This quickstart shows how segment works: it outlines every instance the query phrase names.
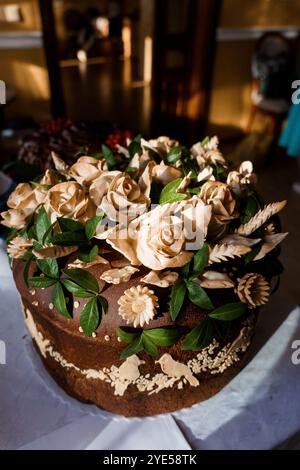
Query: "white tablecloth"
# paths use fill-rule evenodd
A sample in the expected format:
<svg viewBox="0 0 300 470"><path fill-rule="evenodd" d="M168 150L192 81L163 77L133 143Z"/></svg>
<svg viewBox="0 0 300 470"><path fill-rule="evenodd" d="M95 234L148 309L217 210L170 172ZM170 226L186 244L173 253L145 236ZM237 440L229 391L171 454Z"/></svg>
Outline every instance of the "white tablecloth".
<svg viewBox="0 0 300 470"><path fill-rule="evenodd" d="M278 445L300 430L300 366L293 365L291 359L293 340L300 339L300 309L293 303L293 299L284 299L284 291L272 300L262 316L252 350L253 358L238 376L218 394L207 401L173 414L150 418L134 418L128 419L105 412L92 405L84 405L66 395L47 374L33 349L22 319L19 297L12 278L5 253L0 249L0 339L6 343L6 365L0 365L0 449L7 449L170 449L269 449Z"/></svg>

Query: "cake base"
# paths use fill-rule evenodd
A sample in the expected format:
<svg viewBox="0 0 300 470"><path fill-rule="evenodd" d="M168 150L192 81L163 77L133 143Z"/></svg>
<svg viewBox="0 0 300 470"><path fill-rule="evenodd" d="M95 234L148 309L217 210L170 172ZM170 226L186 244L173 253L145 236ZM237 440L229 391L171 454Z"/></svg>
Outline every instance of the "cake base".
<svg viewBox="0 0 300 470"><path fill-rule="evenodd" d="M13 269L21 297L26 323L35 345L47 370L58 384L70 395L83 402L94 404L107 411L126 416L149 416L176 411L193 405L211 397L222 389L244 366L255 328L256 312L250 312L247 318L236 324L229 339L219 344L215 339L206 349L199 351L184 351L180 341L171 346L159 347L159 355L153 357L144 352L132 355L124 361L119 358L125 344L117 338L115 322L120 320L113 299L109 302L110 311L102 320L96 334L92 337L87 337L80 331L78 319L68 320L49 307L52 293L47 289L43 290L27 289L23 282L21 270ZM182 316L183 321L196 323L205 314L190 305ZM167 316L153 321L157 323L163 321L171 323Z"/></svg>
<svg viewBox="0 0 300 470"><path fill-rule="evenodd" d="M32 315L28 308L23 303L26 323L31 334L34 346L48 372L65 392L83 403L94 404L107 411L130 417L140 417L172 412L185 408L210 398L222 389L245 365L249 349L244 353L239 361L229 367L222 373L218 375L212 375L208 372L197 377L199 382L197 386L192 386L185 381L185 385L179 390L177 381L173 387L155 390L151 392L138 390L135 384L126 385L125 393L121 396L115 394L115 389L110 382L103 380L99 380L95 369L83 370L63 357L57 350L58 346L54 344L55 338L51 336L51 347L49 339L44 339L44 328ZM154 360L153 364L146 370L156 367Z"/></svg>
<svg viewBox="0 0 300 470"><path fill-rule="evenodd" d="M114 396L112 387L107 383L99 383L92 379L84 379L75 371L64 371L53 359L41 357L43 364L52 377L56 382L67 394L83 403L97 405L98 407L110 412L128 417L144 417L173 412L186 408L206 400L217 393L235 377L244 366L246 362L246 354L238 366L235 366L228 370L220 376L211 378L202 382L198 388L190 387L180 391L167 389L160 391L158 399L157 393L149 396L136 391L132 385L128 389L129 398Z"/></svg>

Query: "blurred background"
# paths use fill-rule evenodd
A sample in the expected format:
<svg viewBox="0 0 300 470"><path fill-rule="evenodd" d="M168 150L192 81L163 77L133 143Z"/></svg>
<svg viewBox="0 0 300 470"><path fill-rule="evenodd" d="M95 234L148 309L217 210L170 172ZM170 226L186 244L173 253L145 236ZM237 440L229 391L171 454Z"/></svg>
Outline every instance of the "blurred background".
<svg viewBox="0 0 300 470"><path fill-rule="evenodd" d="M147 138L167 134L189 144L201 140L206 135L218 135L225 155L236 164L245 159L253 160L258 170L273 188L276 176L280 187L291 192L293 183L300 183L299 158L286 158L286 150L278 142L290 110L293 81L300 77L300 0L19 0L0 0L0 78L6 85L5 101L0 106L0 167L16 179L30 178L48 163L49 149L55 150L68 160L83 151L96 151L103 142L112 145L138 133Z"/></svg>

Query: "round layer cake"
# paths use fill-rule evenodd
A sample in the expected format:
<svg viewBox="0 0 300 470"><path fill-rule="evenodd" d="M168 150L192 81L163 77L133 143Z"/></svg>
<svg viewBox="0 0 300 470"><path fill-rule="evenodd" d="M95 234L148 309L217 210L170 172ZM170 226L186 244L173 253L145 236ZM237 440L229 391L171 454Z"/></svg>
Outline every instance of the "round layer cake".
<svg viewBox="0 0 300 470"><path fill-rule="evenodd" d="M130 281L110 286L102 292L108 303L108 309L95 333L92 337L87 337L80 329L79 317L86 300L74 297L73 305L74 313L72 322L62 316L52 307L52 287L44 290L33 288L29 290L24 282L20 262L14 264L14 275L17 287L20 292L25 316L25 321L45 365L57 382L70 394L82 401L93 403L107 410L128 416L145 416L177 410L208 398L217 392L237 374L244 361L244 354L250 344L254 329L254 312L246 320L237 322L226 341L212 341L209 346L200 352L182 351L180 343L165 347L159 347L159 357L153 357L144 352L131 356L125 362L119 358L125 346L116 332L118 328L127 326L126 321L121 319L118 313L118 300L126 289L134 288L141 284L142 273L134 274ZM151 328L181 328L183 332L187 332L205 317L205 312L190 303L182 311L177 322L173 322L170 316L167 312L151 322ZM98 280L107 266L98 265L88 269ZM164 300L165 293L157 287L154 292ZM178 361L180 365L179 369L175 366L172 361ZM106 283L100 280L100 286ZM169 308L166 302L165 309Z"/></svg>
<svg viewBox="0 0 300 470"><path fill-rule="evenodd" d="M55 156L55 168L47 171L41 181L32 185L19 185L8 201L9 211L2 213L3 223L12 228L8 243L8 252L13 261L13 271L17 288L21 296L26 324L46 368L58 383L71 395L82 401L95 404L109 411L127 416L145 416L174 411L194 404L213 396L237 374L245 362L253 336L259 308L267 302L272 285L281 271L278 246L286 234L281 233L277 215L286 202L264 204L254 189L255 176L250 162L245 162L236 170L230 170L218 149L217 138L207 139L189 149L165 137L149 141L138 138L114 152L104 146L102 158L82 157L71 168ZM120 159L123 171L118 171Z"/></svg>

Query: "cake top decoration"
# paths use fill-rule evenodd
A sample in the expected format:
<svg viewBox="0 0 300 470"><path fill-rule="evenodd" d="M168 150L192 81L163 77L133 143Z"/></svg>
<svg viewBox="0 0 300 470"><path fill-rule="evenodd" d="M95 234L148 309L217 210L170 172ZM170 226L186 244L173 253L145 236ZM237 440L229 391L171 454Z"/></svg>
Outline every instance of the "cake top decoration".
<svg viewBox="0 0 300 470"><path fill-rule="evenodd" d="M24 279L29 288L51 289L55 310L70 320L73 315L71 299L84 299L85 303L80 315L80 327L86 335L91 336L101 323L101 316L108 308L105 292L108 285L125 286L117 302L120 322L131 325L131 331L118 328L118 337L129 344L123 358L145 349L149 354L156 355L157 346L174 344L184 334L182 348L196 350L206 347L208 339L213 337L213 326L219 322L231 322L246 314L248 308L252 309L268 302L272 279L282 270L277 258L279 245L287 234L281 232L277 213L284 208L286 201L265 204L255 188L256 176L251 162L242 162L237 169L232 169L220 151L217 137L207 138L189 148L168 137L163 136L147 141L139 135L132 140L128 138L125 145L110 147L103 145L100 153L82 156L70 167L57 154L52 153L53 167L35 181L19 184L7 201L8 210L2 213L2 224L11 229L8 239L8 253L11 259L21 259L24 263ZM206 315L196 327L182 334L176 320L187 301L195 305ZM173 328L152 328L151 321L168 313ZM231 292L222 305L216 296L223 289ZM102 274L96 278L92 268L102 264ZM137 285L129 285L137 276L141 276ZM170 312L166 313L165 296L168 300ZM203 341L203 330L209 333Z"/></svg>

